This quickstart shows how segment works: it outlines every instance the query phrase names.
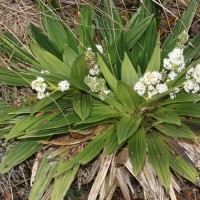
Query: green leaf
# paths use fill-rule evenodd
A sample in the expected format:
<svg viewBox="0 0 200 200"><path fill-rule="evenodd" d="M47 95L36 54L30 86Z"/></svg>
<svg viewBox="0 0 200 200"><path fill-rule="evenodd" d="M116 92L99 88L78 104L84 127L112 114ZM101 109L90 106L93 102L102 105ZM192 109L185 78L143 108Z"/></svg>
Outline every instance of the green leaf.
<svg viewBox="0 0 200 200"><path fill-rule="evenodd" d="M70 68L60 60L56 57L50 53L41 49L40 47L33 43L31 43L31 48L41 66L39 67L43 67L40 69L44 69L49 71L50 73L54 74L56 73L61 75L67 78L69 77L70 73Z"/></svg>
<svg viewBox="0 0 200 200"><path fill-rule="evenodd" d="M78 54L72 49L67 45L66 45L64 49L63 57L63 61L67 66L68 64L69 68L71 68L78 56Z"/></svg>
<svg viewBox="0 0 200 200"><path fill-rule="evenodd" d="M180 138L187 138L194 139L198 138L196 136L193 132L188 126L183 124L179 126L171 124L167 124L165 123L163 124L158 124L154 126L157 129L161 132L171 137Z"/></svg>
<svg viewBox="0 0 200 200"><path fill-rule="evenodd" d="M150 116L156 119L160 122L164 122L174 124L181 125L181 122L179 116L175 113L173 112L169 109L164 108L160 107L162 108L158 108L158 110L157 110L153 113L147 115Z"/></svg>
<svg viewBox="0 0 200 200"><path fill-rule="evenodd" d="M187 93L183 92L178 94L177 95L175 99L168 99L160 103L159 106L167 105L169 104L180 103L184 102L182 103L192 102L196 102L200 101L200 96L197 94Z"/></svg>
<svg viewBox="0 0 200 200"><path fill-rule="evenodd" d="M122 22L118 12L113 2L113 1L108 0L104 0L103 3L104 4L98 4L98 9L95 9L96 15L96 27L98 27L101 35L105 42L105 46L111 46L117 41L121 31L123 28ZM103 14L103 18L102 16Z"/></svg>
<svg viewBox="0 0 200 200"><path fill-rule="evenodd" d="M187 116L200 117L200 104L198 103L180 103L178 104L173 104L166 106L166 108L170 108L171 110L179 115Z"/></svg>
<svg viewBox="0 0 200 200"><path fill-rule="evenodd" d="M36 103L31 109L31 115L35 114L36 112L41 111L41 109L46 107L47 106L52 103L55 103L56 105L56 101L62 97L63 95L64 97L64 93L60 92L55 92L57 93L53 93L53 94L49 96L52 98L48 98L48 97L41 100Z"/></svg>
<svg viewBox="0 0 200 200"><path fill-rule="evenodd" d="M123 143L119 145L118 143L117 134L115 128L116 127L112 127L108 129L107 132L107 137L105 146L104 150L105 149L104 153L106 154L104 155L109 155L117 151L124 143Z"/></svg>
<svg viewBox="0 0 200 200"><path fill-rule="evenodd" d="M122 115L122 113L116 110L113 110L110 106L104 105L98 105L94 106L90 115L85 121L78 122L77 125L84 124L99 122L104 120L113 119L116 117L118 117Z"/></svg>
<svg viewBox="0 0 200 200"><path fill-rule="evenodd" d="M199 43L200 39L200 32L198 32L190 42L190 45L185 49L184 53L185 63L190 63L194 58L200 51L200 47Z"/></svg>
<svg viewBox="0 0 200 200"><path fill-rule="evenodd" d="M28 139L24 140L22 140L11 149L5 157L4 157L0 166L0 173L4 174L4 173L8 172L11 168L19 164L28 158L40 149L42 148L42 146L39 142L38 144L38 140Z"/></svg>
<svg viewBox="0 0 200 200"><path fill-rule="evenodd" d="M69 126L66 125L64 128L64 126L60 128L50 129L51 128L47 129L41 130L42 129L34 131L30 130L27 133L27 134L19 138L22 138L20 139L30 138L34 138L47 137L51 136L65 134L65 136L67 132L68 133L70 129L69 130ZM67 122L66 123L67 125Z"/></svg>
<svg viewBox="0 0 200 200"><path fill-rule="evenodd" d="M154 49L152 56L146 70L146 72L149 71L160 71L161 59L160 44L160 37L158 34L158 36L155 48Z"/></svg>
<svg viewBox="0 0 200 200"><path fill-rule="evenodd" d="M93 6L83 5L80 11L80 17L78 29L78 34L80 39L85 47L89 47L90 45L91 44L87 41L88 37L87 34L89 34L91 39L95 38L94 37L95 29L95 25L94 27L93 21L95 16L94 14L94 10ZM85 27L87 27L87 32L85 31Z"/></svg>
<svg viewBox="0 0 200 200"><path fill-rule="evenodd" d="M121 68L121 80L125 83L131 87L133 87L135 84L139 79L139 78L134 67L133 67L132 63L129 58L127 54L128 53L125 53L123 62Z"/></svg>
<svg viewBox="0 0 200 200"><path fill-rule="evenodd" d="M50 150L45 151L45 154L44 154L35 178L34 183L29 195L29 200L32 200L41 199L47 188L52 180L53 176L54 176L57 169L57 161L50 162L48 158L47 158L50 153L52 153L52 149Z"/></svg>
<svg viewBox="0 0 200 200"><path fill-rule="evenodd" d="M164 142L160 136L155 132L151 132L147 135L148 147L148 157L160 180L163 186L167 189L169 188L170 179L169 160L169 153L165 143Z"/></svg>
<svg viewBox="0 0 200 200"><path fill-rule="evenodd" d="M42 115L37 117L35 116L28 116L22 119L16 123L16 124L11 130L8 135L6 139L8 140L24 135L26 133L27 129L33 128L38 126L42 124L41 123L48 121L55 117L58 113L57 112L53 114Z"/></svg>
<svg viewBox="0 0 200 200"><path fill-rule="evenodd" d="M133 166L134 175L137 176L137 175L140 171L143 166L146 156L146 139L145 132L143 126L136 131L136 133L130 138L129 138L128 142L128 146L129 156Z"/></svg>
<svg viewBox="0 0 200 200"><path fill-rule="evenodd" d="M46 35L41 32L42 31L38 29L35 25L31 23L30 25L32 36L40 47L47 51L51 53L60 59L62 59L62 55L61 53L55 45L50 41Z"/></svg>
<svg viewBox="0 0 200 200"><path fill-rule="evenodd" d="M106 80L106 81L110 87L112 91L116 93L117 89L117 81L116 79L109 70L107 66L100 55L98 53L97 57L99 66L100 66L100 71L101 71L103 75Z"/></svg>
<svg viewBox="0 0 200 200"><path fill-rule="evenodd" d="M197 177L199 176L197 171L194 166L193 166L189 163L180 155L175 155L169 154L169 161L170 161L169 163L171 168L185 178L195 184L197 184Z"/></svg>
<svg viewBox="0 0 200 200"><path fill-rule="evenodd" d="M59 200L64 199L65 196L73 181L77 173L80 166L79 165L75 165L72 169L67 171L61 176L55 177L53 188L51 196L51 200ZM69 155L65 153L65 154L62 155L58 163L57 171L58 170L59 172L61 168L62 169L64 165L67 165L64 163L69 161L65 160L65 156Z"/></svg>
<svg viewBox="0 0 200 200"><path fill-rule="evenodd" d="M78 84L80 84L84 83L84 79L88 74L89 68L88 70L87 65L86 63L84 54L80 56L76 59L71 68L70 75L71 79Z"/></svg>
<svg viewBox="0 0 200 200"><path fill-rule="evenodd" d="M77 114L83 121L87 118L88 118L92 110L92 97L89 95L85 93L77 93L74 95L73 102L73 108L74 110Z"/></svg>
<svg viewBox="0 0 200 200"><path fill-rule="evenodd" d="M196 0L192 0L188 8L186 9L182 15L182 18L179 20L178 21L176 25L169 36L166 38L162 46L163 50L162 55L164 57L166 57L168 53L172 51L175 47L178 40L178 36L185 30L188 31L190 29L191 25L192 22L197 8L197 2Z"/></svg>
<svg viewBox="0 0 200 200"><path fill-rule="evenodd" d="M117 90L116 97L119 99L126 109L127 112L131 113L133 112L135 107L139 104L139 97L137 93L132 89L134 88L131 88L127 85L121 81L119 81L117 86Z"/></svg>
<svg viewBox="0 0 200 200"><path fill-rule="evenodd" d="M16 70L18 69L13 70L15 71L7 69L4 67L0 67L0 81L8 85L19 86L30 86L32 81L35 79L35 76L32 76L28 74L23 73L23 72Z"/></svg>
<svg viewBox="0 0 200 200"><path fill-rule="evenodd" d="M42 134L42 131L49 130L55 131L57 129L61 127L65 127L67 129L66 127L71 124L73 124L80 121L80 118L74 113L69 113L68 115L64 115L64 117L61 113L60 115L45 123L38 126L31 127L30 129L25 132L28 134L32 134L37 135L37 133L41 131ZM67 130L66 131L67 133Z"/></svg>
<svg viewBox="0 0 200 200"><path fill-rule="evenodd" d="M71 161L66 162L66 165L63 165L63 168L58 171L56 175L57 176L68 170L72 169L76 164L86 164L90 161L96 157L103 148L105 143L105 140L107 136L107 132L106 131L101 134L97 136L90 142L87 145L84 149L70 160Z"/></svg>
<svg viewBox="0 0 200 200"><path fill-rule="evenodd" d="M157 24L156 19L154 16L148 27L141 38L140 39L134 46L133 48L132 55L133 64L136 66L138 66L139 65L141 69L140 69L142 73L144 73L152 57L156 44L158 36L157 30L158 28ZM146 13L146 10L144 10L144 13ZM157 13L156 16L158 16ZM135 59L136 58L138 59Z"/></svg>
<svg viewBox="0 0 200 200"><path fill-rule="evenodd" d="M125 141L134 134L137 130L141 122L141 118L140 118L133 116L125 116L123 117L122 117L117 126L117 130L118 142L120 144Z"/></svg>
<svg viewBox="0 0 200 200"><path fill-rule="evenodd" d="M13 50L12 54L13 53L17 53L20 57L23 60L21 61L25 61L34 65L37 65L38 64L34 57L29 53L28 53L20 48L15 44L5 37L6 36L0 35L0 40L1 40Z"/></svg>
<svg viewBox="0 0 200 200"><path fill-rule="evenodd" d="M54 13L53 12L50 8L46 6L46 10L49 9L47 10L49 11L45 11L44 15L45 13L46 22L47 34L50 39L55 45L59 50L61 52L63 52L64 48L64 47L68 42L68 36L63 26L59 20L58 16Z"/></svg>
<svg viewBox="0 0 200 200"><path fill-rule="evenodd" d="M137 42L141 37L147 28L151 21L153 17L153 15L152 15L148 17L147 17L142 20L136 25L131 28L126 34L126 41L128 49L131 49Z"/></svg>

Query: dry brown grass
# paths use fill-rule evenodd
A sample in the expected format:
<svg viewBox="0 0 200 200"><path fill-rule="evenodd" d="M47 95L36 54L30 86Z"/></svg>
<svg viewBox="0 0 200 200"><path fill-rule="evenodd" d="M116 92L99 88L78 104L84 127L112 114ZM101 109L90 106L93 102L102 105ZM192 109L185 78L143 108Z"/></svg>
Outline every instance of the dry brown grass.
<svg viewBox="0 0 200 200"><path fill-rule="evenodd" d="M0 27L2 31L7 31L13 34L21 41L27 41L28 36L29 32L29 25L31 21L37 24L38 24L39 20L39 14L36 9L36 7L31 0L0 0Z"/></svg>

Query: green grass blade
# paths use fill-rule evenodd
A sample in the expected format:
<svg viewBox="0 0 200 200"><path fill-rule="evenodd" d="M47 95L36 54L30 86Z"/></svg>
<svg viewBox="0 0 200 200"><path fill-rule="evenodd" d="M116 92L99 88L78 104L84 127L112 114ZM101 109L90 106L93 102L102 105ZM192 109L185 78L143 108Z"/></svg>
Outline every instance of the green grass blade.
<svg viewBox="0 0 200 200"><path fill-rule="evenodd" d="M164 123L166 124L158 124L154 126L156 129L168 136L176 138L183 138L196 139L197 137L193 132L188 126L183 124L179 126L172 124L168 124Z"/></svg>
<svg viewBox="0 0 200 200"><path fill-rule="evenodd" d="M155 132L150 132L152 133L149 133L147 138L148 144L148 157L160 180L162 185L167 189L169 188L170 179L169 160L169 153L165 143L164 142L160 136Z"/></svg>
<svg viewBox="0 0 200 200"><path fill-rule="evenodd" d="M60 176L54 178L54 184L51 196L51 200L60 200L64 198L74 179L77 173L80 166L79 165L75 165L72 169L67 171L63 174ZM60 171L66 163L64 163L69 161L65 160L64 162L65 157L69 154L67 153L66 155L66 153L62 155L58 163L57 171Z"/></svg>
<svg viewBox="0 0 200 200"><path fill-rule="evenodd" d="M28 158L40 149L42 148L42 145L38 143L38 140L29 139L23 140L22 140L11 149L8 154L4 157L0 166L0 173L4 174L4 173L8 172L11 168L19 164Z"/></svg>
<svg viewBox="0 0 200 200"><path fill-rule="evenodd" d="M177 104L172 104L165 107L169 108L179 115L187 116L200 117L200 104L198 103L181 103Z"/></svg>
<svg viewBox="0 0 200 200"><path fill-rule="evenodd" d="M57 169L57 167L58 161L56 161L50 162L48 158L47 158L50 153L52 153L52 150L47 150L44 154L42 158L41 162L37 171L36 177L34 181L34 183L29 195L29 200L32 200L41 199L46 190L50 183L53 177L54 176Z"/></svg>
<svg viewBox="0 0 200 200"><path fill-rule="evenodd" d="M133 47L138 41L142 36L145 31L150 23L153 17L153 15L152 15L148 17L147 17L140 21L140 23L139 23L133 27L129 30L128 31L125 36L126 38L127 48L129 49L133 48Z"/></svg>
<svg viewBox="0 0 200 200"><path fill-rule="evenodd" d="M170 167L179 174L188 180L195 184L197 184L197 177L199 176L197 171L195 167L189 163L180 155L175 155L169 154Z"/></svg>
<svg viewBox="0 0 200 200"><path fill-rule="evenodd" d="M140 171L143 166L146 156L146 139L145 132L143 126L136 131L136 132L128 141L128 146L129 156L133 166L134 175L137 176L137 175Z"/></svg>

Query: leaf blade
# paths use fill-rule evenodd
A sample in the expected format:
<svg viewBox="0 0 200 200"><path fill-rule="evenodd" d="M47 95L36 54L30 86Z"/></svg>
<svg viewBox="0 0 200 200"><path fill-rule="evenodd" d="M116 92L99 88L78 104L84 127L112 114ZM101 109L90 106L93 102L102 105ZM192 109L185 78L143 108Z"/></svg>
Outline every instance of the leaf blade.
<svg viewBox="0 0 200 200"><path fill-rule="evenodd" d="M143 166L146 156L146 139L145 132L143 127L142 127L137 130L137 131L128 141L128 146L129 156L133 166L134 175L137 176L137 175L140 171Z"/></svg>

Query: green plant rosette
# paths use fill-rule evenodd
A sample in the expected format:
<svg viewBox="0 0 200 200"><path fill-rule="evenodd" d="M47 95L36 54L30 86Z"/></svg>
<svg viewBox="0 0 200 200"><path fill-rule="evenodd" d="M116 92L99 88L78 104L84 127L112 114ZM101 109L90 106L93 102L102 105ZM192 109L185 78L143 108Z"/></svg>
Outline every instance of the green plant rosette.
<svg viewBox="0 0 200 200"><path fill-rule="evenodd" d="M80 16L78 26L73 29L54 12L51 6L40 1L38 6L42 14L41 21L42 31L31 23L31 39L29 45L24 45L13 36L6 33L0 35L1 42L0 46L16 67L21 62L23 67L17 68L2 67L0 71L0 79L4 84L22 87L33 87L34 80L40 77L44 78L40 84L45 83L45 89L48 93L43 93L45 98L38 99L36 93L31 97L21 97L20 102L13 106L7 106L1 102L0 121L0 137L8 142L17 139L18 143L10 150L3 160L0 166L0 173L5 173L48 145L46 149L35 179L35 182L30 195L30 199L40 199L53 179L54 183L52 194L52 199L62 199L69 188L80 166L88 163L97 157L102 151L105 157L111 154L115 154L127 146L135 177L142 169L147 156L150 162L159 178L161 184L168 190L170 183L170 170L174 171L190 181L196 185L198 175L197 171L191 163L187 162L179 150L178 143L172 142L179 138L194 140L198 137L187 124L188 119L195 124L199 124L200 110L200 96L196 93L186 93L183 89L183 83L188 69L197 65L200 61L199 57L200 49L198 42L200 38L199 33L186 44L183 49L185 68L176 78L170 81L165 81L168 91L150 97L144 95L140 96L134 88L135 84L148 72L163 72L163 61L176 47L179 41L179 35L185 31L189 31L197 6L197 1L193 0L169 35L164 41L160 41L159 29L162 9L151 1L146 0L125 25L113 3L108 0L104 0L104 5L95 5L91 3L80 6ZM175 87L182 88L173 100L169 97ZM65 85L59 86L62 81L65 81Z"/></svg>

